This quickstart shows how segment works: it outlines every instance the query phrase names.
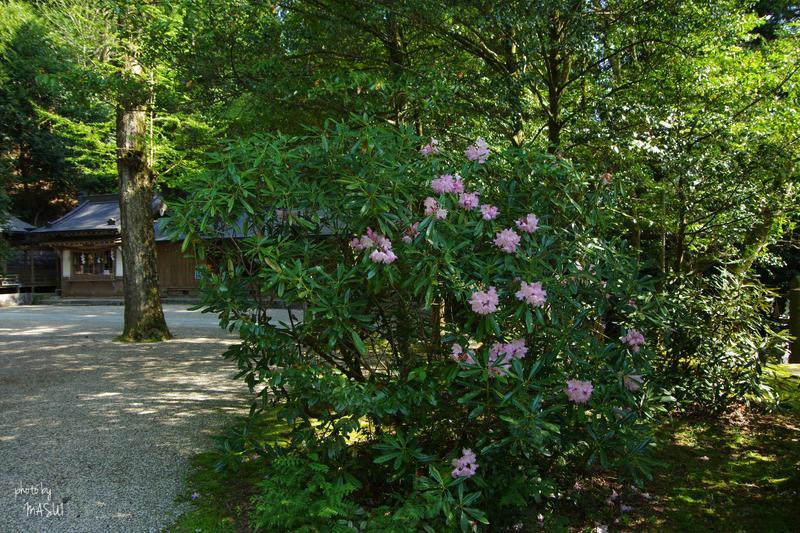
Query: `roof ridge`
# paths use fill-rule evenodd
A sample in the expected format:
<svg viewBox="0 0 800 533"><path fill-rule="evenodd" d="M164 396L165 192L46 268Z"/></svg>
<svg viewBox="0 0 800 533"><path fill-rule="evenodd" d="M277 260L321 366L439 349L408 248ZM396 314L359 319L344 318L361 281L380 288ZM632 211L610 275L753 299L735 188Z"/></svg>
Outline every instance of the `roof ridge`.
<svg viewBox="0 0 800 533"><path fill-rule="evenodd" d="M51 221L47 221L43 227L48 228L56 224L64 221L69 219L75 215L83 206L89 202L88 198L82 201L68 212L60 217L56 219Z"/></svg>

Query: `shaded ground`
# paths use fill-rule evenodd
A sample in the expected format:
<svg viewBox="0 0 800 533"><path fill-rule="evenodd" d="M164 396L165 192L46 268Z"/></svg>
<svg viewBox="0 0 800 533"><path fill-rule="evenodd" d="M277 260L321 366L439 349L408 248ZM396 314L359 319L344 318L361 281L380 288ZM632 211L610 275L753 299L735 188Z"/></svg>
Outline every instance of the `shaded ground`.
<svg viewBox="0 0 800 533"><path fill-rule="evenodd" d="M110 340L122 330L122 306L77 307L29 306L0 309L0 531L158 531L186 509L173 503L183 487L188 458L210 447L209 436L217 434L233 415L247 411L242 383L231 380L234 368L219 355L236 338L217 327L215 317L185 310L178 306L165 306L166 319L176 339L162 343L131 345L115 343ZM57 511L63 502L63 516L47 516L47 512Z"/></svg>
<svg viewBox="0 0 800 533"><path fill-rule="evenodd" d="M633 495L630 500L635 509L621 520L631 529L667 531L781 532L800 531L800 377L795 376L800 365L781 365L766 381L781 395L782 407L778 411L765 413L741 408L716 420L702 419L675 420L660 430L661 445L655 456L664 463L647 487L652 499L647 501Z"/></svg>

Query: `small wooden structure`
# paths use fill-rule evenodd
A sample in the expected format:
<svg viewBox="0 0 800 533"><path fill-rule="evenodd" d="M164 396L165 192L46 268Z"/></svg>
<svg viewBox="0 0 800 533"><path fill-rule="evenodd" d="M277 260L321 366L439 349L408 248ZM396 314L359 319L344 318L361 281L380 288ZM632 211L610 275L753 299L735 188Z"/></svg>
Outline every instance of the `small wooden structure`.
<svg viewBox="0 0 800 533"><path fill-rule="evenodd" d="M96 195L83 197L78 206L62 217L30 232L40 246L46 246L56 251L58 263L57 271L62 297L103 297L122 296L124 292L124 282L121 240L119 203L117 195ZM180 243L169 242L160 230L157 221L155 227L158 278L161 295L189 295L195 293L199 286L196 259L184 256L180 251ZM156 218L164 214L165 204L156 196L151 204Z"/></svg>
<svg viewBox="0 0 800 533"><path fill-rule="evenodd" d="M0 266L0 291L6 292L10 289L25 293L32 292L54 292L58 286L58 279L55 271L58 259L53 250L42 246L37 243L31 232L37 228L13 216L8 216L5 224L0 229L0 233L10 246L10 250Z"/></svg>

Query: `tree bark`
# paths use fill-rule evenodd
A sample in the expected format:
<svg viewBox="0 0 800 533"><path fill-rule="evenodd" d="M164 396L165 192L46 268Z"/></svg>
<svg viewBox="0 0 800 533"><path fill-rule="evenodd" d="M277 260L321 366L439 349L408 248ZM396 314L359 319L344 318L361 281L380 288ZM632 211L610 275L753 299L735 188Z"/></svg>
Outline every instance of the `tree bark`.
<svg viewBox="0 0 800 533"><path fill-rule="evenodd" d="M133 53L126 53L122 59L122 81L116 116L117 167L119 182L119 193L125 290L124 328L120 340L131 342L164 340L171 337L163 313L158 287L152 205L153 201L153 181L146 150L146 121L147 91L144 85L143 69Z"/></svg>
<svg viewBox="0 0 800 533"><path fill-rule="evenodd" d="M800 363L800 272L792 278L790 283L789 298L789 325L790 333L793 338L791 345L791 350L789 358L789 363Z"/></svg>

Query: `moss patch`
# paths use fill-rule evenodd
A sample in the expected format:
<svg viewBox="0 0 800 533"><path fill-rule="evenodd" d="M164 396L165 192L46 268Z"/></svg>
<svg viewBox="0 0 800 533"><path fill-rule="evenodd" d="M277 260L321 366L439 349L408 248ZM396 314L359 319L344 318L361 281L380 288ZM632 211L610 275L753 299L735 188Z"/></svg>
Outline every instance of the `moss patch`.
<svg viewBox="0 0 800 533"><path fill-rule="evenodd" d="M653 500L641 502L630 523L640 528L665 531L795 531L800 520L800 378L790 375L785 366L769 368L764 381L781 397L781 406L776 412L758 412L739 409L722 418L712 420L686 419L673 421L660 428L659 435L661 444L655 456L665 464L648 487Z"/></svg>

